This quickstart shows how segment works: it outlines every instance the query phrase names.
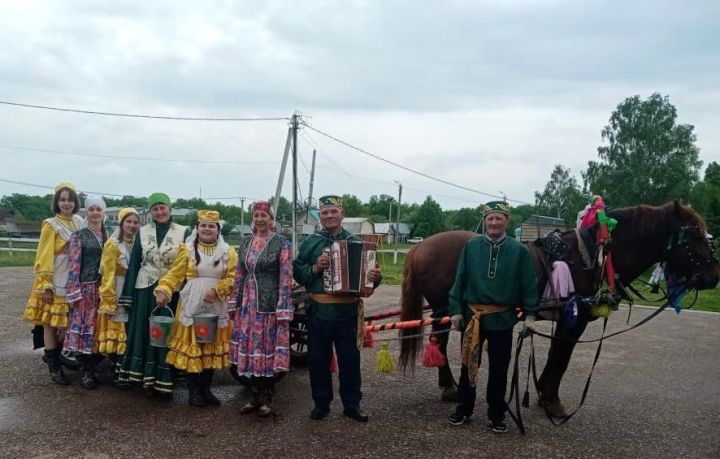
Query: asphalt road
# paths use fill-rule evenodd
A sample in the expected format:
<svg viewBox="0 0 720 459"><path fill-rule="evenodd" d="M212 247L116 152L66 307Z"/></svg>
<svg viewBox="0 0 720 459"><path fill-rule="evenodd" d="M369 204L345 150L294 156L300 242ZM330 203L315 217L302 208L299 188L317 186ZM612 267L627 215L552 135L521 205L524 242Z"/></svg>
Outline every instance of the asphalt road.
<svg viewBox="0 0 720 459"><path fill-rule="evenodd" d="M0 457L255 457L260 455L276 457L720 457L720 357L720 314L693 312L666 312L642 328L606 341L585 406L568 424L555 428L545 418L531 395L531 407L523 412L529 435L522 437L513 424L505 436L490 433L484 419L485 407L481 389L474 423L460 427L449 426L445 419L454 406L438 401L435 371L418 367L414 375L382 374L375 371L375 349L363 349L364 406L372 418L366 425L343 418L339 401L335 401L330 419L318 423L307 418L312 406L307 371L297 368L277 385L274 416L265 420L237 414L248 395L228 374L221 374L215 390L224 403L220 408L191 408L187 403L187 391L179 384L172 403L159 402L134 392L122 392L107 384L94 391L83 390L75 373L72 387L61 387L51 382L38 351L30 350L30 327L20 319L31 283L31 268L1 268L0 273L0 423ZM570 409L577 403L595 351L594 345L579 346L562 388L563 400ZM367 304L369 313L395 307L399 299L399 287L381 287ZM625 326L626 310L612 315L610 329L617 330ZM649 310L634 308L631 322L646 316ZM599 335L599 324L592 324L585 337ZM459 351L455 332L450 346L454 357ZM546 343L540 342L539 351L543 362ZM397 355L397 342L391 342L391 351ZM479 388L485 386L483 365Z"/></svg>

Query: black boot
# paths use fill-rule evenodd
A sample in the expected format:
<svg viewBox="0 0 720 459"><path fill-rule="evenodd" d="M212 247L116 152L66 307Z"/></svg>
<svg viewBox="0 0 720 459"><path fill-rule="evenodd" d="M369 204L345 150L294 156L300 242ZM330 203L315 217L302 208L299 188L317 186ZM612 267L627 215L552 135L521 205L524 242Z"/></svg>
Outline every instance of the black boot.
<svg viewBox="0 0 720 459"><path fill-rule="evenodd" d="M251 398L245 405L240 408L240 414L244 415L245 414L249 414L255 411L257 411L260 406L260 395L258 391L255 387L252 387L251 390L252 391Z"/></svg>
<svg viewBox="0 0 720 459"><path fill-rule="evenodd" d="M45 350L45 360L48 366L49 371L51 375L52 380L56 383L62 385L69 385L70 381L66 378L59 358L60 354L61 348L57 347L53 349Z"/></svg>
<svg viewBox="0 0 720 459"><path fill-rule="evenodd" d="M194 373L187 373L187 384L189 391L189 404L193 406L201 407L206 405L206 401L202 395L201 384L201 375Z"/></svg>
<svg viewBox="0 0 720 459"><path fill-rule="evenodd" d="M217 406L221 405L221 401L210 391L214 373L213 370L205 370L200 375L202 395L206 403L210 405Z"/></svg>
<svg viewBox="0 0 720 459"><path fill-rule="evenodd" d="M258 409L258 417L265 417L269 416L272 412L272 399L273 393L272 389L264 389L260 396L260 405Z"/></svg>
<svg viewBox="0 0 720 459"><path fill-rule="evenodd" d="M80 365L81 378L81 382L84 388L91 390L96 388L97 384L94 374L95 366L93 360L93 356L87 355L78 355L77 359Z"/></svg>

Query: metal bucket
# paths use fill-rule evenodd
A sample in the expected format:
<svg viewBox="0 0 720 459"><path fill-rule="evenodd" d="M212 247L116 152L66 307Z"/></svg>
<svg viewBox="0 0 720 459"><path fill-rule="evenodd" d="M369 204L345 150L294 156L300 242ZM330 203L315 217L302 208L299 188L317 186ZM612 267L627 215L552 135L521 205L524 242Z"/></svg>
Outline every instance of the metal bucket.
<svg viewBox="0 0 720 459"><path fill-rule="evenodd" d="M172 316L170 317L166 316L154 315L152 314L159 308L155 307L151 313L149 319L149 331L150 343L152 346L165 348L167 345L174 320L174 316L171 309L168 308Z"/></svg>
<svg viewBox="0 0 720 459"><path fill-rule="evenodd" d="M214 343L216 339L218 326L218 320L219 316L217 314L209 313L201 313L193 316L195 336L198 343Z"/></svg>

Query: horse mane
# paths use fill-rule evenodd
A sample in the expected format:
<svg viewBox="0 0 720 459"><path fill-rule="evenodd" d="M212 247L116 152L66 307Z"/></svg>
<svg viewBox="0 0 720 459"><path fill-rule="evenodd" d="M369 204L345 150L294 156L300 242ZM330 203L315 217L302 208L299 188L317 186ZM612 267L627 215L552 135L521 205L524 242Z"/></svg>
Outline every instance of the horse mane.
<svg viewBox="0 0 720 459"><path fill-rule="evenodd" d="M677 201L670 201L661 206L641 205L610 210L608 215L618 220L619 224L629 224L638 230L641 235L646 236L657 234L659 228L666 228L672 231L679 224L686 221L690 221L696 224L703 231L707 231L707 225L700 215L693 209L689 206L682 205Z"/></svg>

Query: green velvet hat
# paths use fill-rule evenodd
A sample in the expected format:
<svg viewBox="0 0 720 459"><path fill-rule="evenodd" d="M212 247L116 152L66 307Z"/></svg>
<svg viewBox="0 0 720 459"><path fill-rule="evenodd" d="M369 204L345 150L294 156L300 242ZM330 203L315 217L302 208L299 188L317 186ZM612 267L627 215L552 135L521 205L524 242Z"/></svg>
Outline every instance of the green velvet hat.
<svg viewBox="0 0 720 459"><path fill-rule="evenodd" d="M172 207L170 198L166 193L157 192L150 195L148 199L148 205L151 209L155 204L164 204L169 207Z"/></svg>
<svg viewBox="0 0 720 459"><path fill-rule="evenodd" d="M334 206L342 208L342 197L335 195L326 195L318 198L319 206L321 208L330 206Z"/></svg>
<svg viewBox="0 0 720 459"><path fill-rule="evenodd" d="M499 212L509 216L509 208L510 208L508 203L503 201L492 201L487 203L482 206L482 213L483 219L489 214L495 212Z"/></svg>

